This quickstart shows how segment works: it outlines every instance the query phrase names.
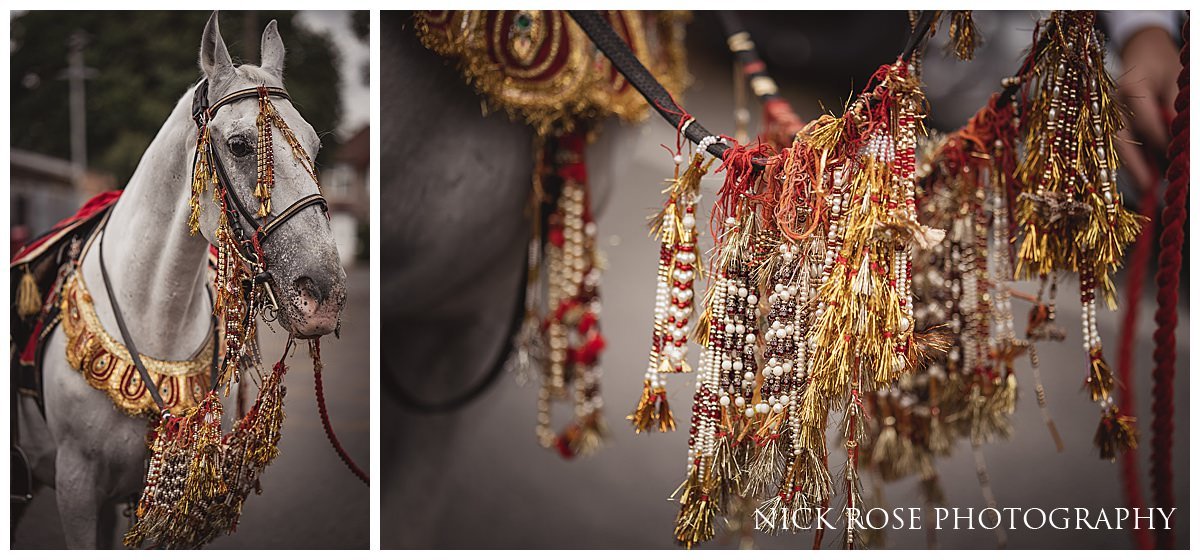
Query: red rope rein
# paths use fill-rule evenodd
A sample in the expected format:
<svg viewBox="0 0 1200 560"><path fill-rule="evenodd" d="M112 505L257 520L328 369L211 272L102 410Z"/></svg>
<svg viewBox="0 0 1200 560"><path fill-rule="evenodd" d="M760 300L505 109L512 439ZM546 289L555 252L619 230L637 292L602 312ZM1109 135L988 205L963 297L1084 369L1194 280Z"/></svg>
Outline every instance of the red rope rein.
<svg viewBox="0 0 1200 560"><path fill-rule="evenodd" d="M332 446L342 461L356 477L365 483L369 484L368 475L358 466L344 449L332 428L329 418L323 393L322 371L323 367L320 357L320 344L319 339L310 340L310 353L313 359L314 369L314 380L316 399L320 418L326 435Z"/></svg>
<svg viewBox="0 0 1200 560"><path fill-rule="evenodd" d="M1175 101L1175 107L1178 113L1171 126L1172 138L1168 148L1169 166L1167 172L1168 185L1165 196L1156 282L1158 288L1157 301L1153 380L1153 406L1151 476L1154 504L1157 508L1172 509L1175 503L1173 482L1172 453L1174 425L1174 383L1176 372L1176 341L1175 336L1180 277L1187 211L1186 207L1189 182L1189 66L1189 49L1188 32L1189 24L1185 23L1182 36L1184 41L1180 54L1182 70L1178 79L1179 91ZM1174 548L1174 530L1158 529L1155 534L1157 547L1161 549Z"/></svg>
<svg viewBox="0 0 1200 560"><path fill-rule="evenodd" d="M1139 213L1149 218L1138 237L1129 261L1125 308L1118 347L1117 371L1119 378L1118 407L1127 414L1135 416L1135 393L1133 367L1134 348L1138 329L1137 320L1147 272L1150 267L1156 229L1158 224L1157 211L1159 185L1162 181L1161 173L1155 168L1152 181L1143 185ZM1138 466L1138 454L1134 449L1120 456L1120 475L1126 506L1135 509L1143 508L1145 504ZM1148 528L1140 526L1132 529L1135 544L1141 549L1153 549L1153 542Z"/></svg>

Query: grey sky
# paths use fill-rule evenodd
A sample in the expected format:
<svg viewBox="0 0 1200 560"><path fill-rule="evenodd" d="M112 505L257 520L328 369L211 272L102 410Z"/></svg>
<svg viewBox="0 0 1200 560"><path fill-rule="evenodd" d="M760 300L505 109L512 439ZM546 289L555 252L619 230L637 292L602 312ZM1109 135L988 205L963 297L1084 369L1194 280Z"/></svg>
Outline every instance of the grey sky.
<svg viewBox="0 0 1200 560"><path fill-rule="evenodd" d="M298 13L298 22L310 29L324 33L330 37L338 51L340 63L342 110L342 121L338 126L337 132L344 139L369 123L370 117L369 94L369 84L365 79L370 58L369 41L360 41L355 35L351 27L351 12L339 11L307 11Z"/></svg>

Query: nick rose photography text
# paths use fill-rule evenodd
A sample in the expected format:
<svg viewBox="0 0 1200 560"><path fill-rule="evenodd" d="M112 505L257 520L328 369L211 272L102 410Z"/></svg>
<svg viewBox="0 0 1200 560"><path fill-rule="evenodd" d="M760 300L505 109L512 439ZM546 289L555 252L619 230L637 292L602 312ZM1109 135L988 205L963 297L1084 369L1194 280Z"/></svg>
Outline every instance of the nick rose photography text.
<svg viewBox="0 0 1200 560"><path fill-rule="evenodd" d="M1103 508L1096 510L1081 507L1037 508L1006 507L1002 508L956 508L932 507L932 523L935 530L1015 529L1090 530L1159 529L1170 530L1170 523L1177 508ZM925 528L924 508L914 507L882 508L845 508L840 516L834 508L759 508L755 510L755 529L762 532L807 530L812 528L835 529L841 520L859 530L901 529L918 530Z"/></svg>

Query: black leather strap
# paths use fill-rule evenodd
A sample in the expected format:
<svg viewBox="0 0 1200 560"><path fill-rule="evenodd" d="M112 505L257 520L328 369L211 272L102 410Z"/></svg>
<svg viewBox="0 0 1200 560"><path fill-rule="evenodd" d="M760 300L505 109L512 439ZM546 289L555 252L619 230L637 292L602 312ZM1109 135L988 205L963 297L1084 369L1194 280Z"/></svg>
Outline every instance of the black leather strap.
<svg viewBox="0 0 1200 560"><path fill-rule="evenodd" d="M603 54L610 60L613 65L662 117L678 130L685 112L653 75L645 67L605 18L598 11L582 10L570 10L569 14ZM693 143L699 144L706 136L715 136L694 119L682 133ZM721 141L708 146L708 153L721 159L729 146Z"/></svg>
<svg viewBox="0 0 1200 560"><path fill-rule="evenodd" d="M255 88L236 91L228 94L207 107L208 117L211 119L221 107L243 99L257 99L259 94L258 89ZM270 87L264 87L269 97L273 97L290 100L290 96L284 88Z"/></svg>
<svg viewBox="0 0 1200 560"><path fill-rule="evenodd" d="M301 198L291 204L283 211L273 218L272 218L261 226L258 233L260 241L264 241L272 232L289 219L301 211L310 206L320 205L327 213L328 209L328 204L325 198L319 193L314 193Z"/></svg>
<svg viewBox="0 0 1200 560"><path fill-rule="evenodd" d="M662 117L677 129L685 112L678 106L665 89L637 58L629 47L602 15L598 11L572 10L568 13L602 53L611 61L613 65ZM925 42L930 28L937 16L937 11L922 11L900 57L906 60ZM697 121L693 120L683 132L690 141L697 144L705 137L713 135ZM708 146L707 150L709 154L723 159L723 153L730 147L724 143L718 142ZM754 166L759 167L763 162L755 161Z"/></svg>
<svg viewBox="0 0 1200 560"><path fill-rule="evenodd" d="M230 205L246 222L251 228L259 228L259 222L257 218L241 200L234 189L229 185L232 185L222 161L218 156L217 152L210 143L207 148L214 169L227 202L227 210ZM230 225L235 227L235 233L241 239L248 239L237 220L237 216L230 214Z"/></svg>
<svg viewBox="0 0 1200 560"><path fill-rule="evenodd" d="M132 337L129 332L116 296L112 288L112 284L105 264L104 253L104 246L106 227L104 227L100 234L98 258L104 285L122 338L143 383L161 412L167 412L165 405L157 386L151 378Z"/></svg>

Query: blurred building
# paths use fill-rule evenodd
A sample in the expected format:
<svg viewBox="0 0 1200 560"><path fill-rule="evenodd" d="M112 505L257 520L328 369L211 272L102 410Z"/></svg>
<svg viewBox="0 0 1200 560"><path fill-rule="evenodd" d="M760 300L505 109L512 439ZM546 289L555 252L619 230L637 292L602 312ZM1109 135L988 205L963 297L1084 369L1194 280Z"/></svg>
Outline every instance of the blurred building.
<svg viewBox="0 0 1200 560"><path fill-rule="evenodd" d="M90 197L102 191L116 188L115 180L111 175L94 172L86 172L76 181L74 168L69 160L14 148L10 150L10 254L34 237L49 230L58 221L71 215Z"/></svg>
<svg viewBox="0 0 1200 560"><path fill-rule="evenodd" d="M347 265L353 262L363 253L366 237L365 233L370 220L368 182L370 151L370 128L366 125L340 146L332 165L320 171L323 192L329 203L331 225L343 264Z"/></svg>

